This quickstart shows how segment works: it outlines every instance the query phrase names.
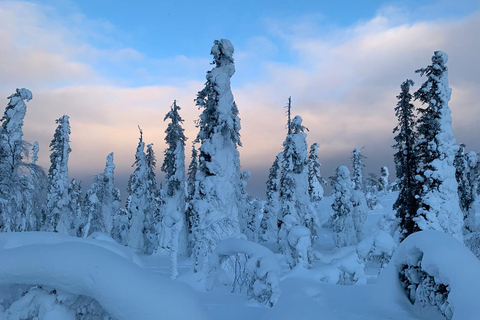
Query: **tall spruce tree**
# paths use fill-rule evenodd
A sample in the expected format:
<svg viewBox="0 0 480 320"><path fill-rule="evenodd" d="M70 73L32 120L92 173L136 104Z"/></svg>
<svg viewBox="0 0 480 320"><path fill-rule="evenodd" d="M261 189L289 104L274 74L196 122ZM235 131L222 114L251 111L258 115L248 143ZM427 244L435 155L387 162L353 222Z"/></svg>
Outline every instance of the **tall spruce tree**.
<svg viewBox="0 0 480 320"><path fill-rule="evenodd" d="M367 202L365 196L364 190L363 175L363 170L364 166L363 160L365 157L362 153L360 149L356 148L352 152L351 158L353 171L353 185L352 196L353 212L352 216L358 242L362 240L364 233L364 225L367 218L368 210Z"/></svg>
<svg viewBox="0 0 480 320"><path fill-rule="evenodd" d="M50 144L51 152L50 159L51 165L48 172L49 183L47 195L46 213L42 230L47 231L69 234L72 217L68 207L70 201L68 193L69 182L68 181L68 158L71 151L69 136L70 132L69 115L64 115L55 121L58 125L55 131L53 139Z"/></svg>
<svg viewBox="0 0 480 320"><path fill-rule="evenodd" d="M194 199L196 187L196 175L198 171L198 152L195 147L195 143L192 143L192 147L191 160L188 168L187 177L187 203L185 213L187 234L188 236L188 255L190 255L194 246L195 241L194 236L195 234L194 229L198 228L198 224L199 220L195 215L195 211L192 202L193 198Z"/></svg>
<svg viewBox="0 0 480 320"><path fill-rule="evenodd" d="M411 102L413 98L409 88L415 84L412 80L408 79L401 84L401 92L397 97L398 101L395 109L395 114L398 120L398 124L392 131L397 134L394 139L396 143L392 146L396 151L394 155L394 160L396 168L397 188L399 192L397 199L393 206L399 221L399 240L402 241L411 234L420 230L415 219L419 206L419 202L417 197L420 191L418 182L416 179L417 171L419 167L419 159L416 148L418 138L418 134L415 129L416 125L415 107Z"/></svg>
<svg viewBox="0 0 480 320"><path fill-rule="evenodd" d="M422 184L419 196L420 207L414 219L420 230L440 230L458 239L463 241L463 215L460 208L457 190L458 186L455 176L455 169L453 164L455 153L455 139L452 131L450 110L448 106L451 93L448 83L448 70L446 66L448 56L440 51L436 51L432 57L432 64L415 72L428 78L414 94L414 98L426 106L418 109L421 115L418 121L418 130L419 134L418 151L420 161L419 178Z"/></svg>
<svg viewBox="0 0 480 320"><path fill-rule="evenodd" d="M476 199L476 182L474 176L474 172L476 165L476 153L465 154L465 144L459 144L454 160L454 165L457 173L455 174L458 185L458 194L460 207L462 211L464 220L464 227L463 232L466 234L476 231L475 212L474 203Z"/></svg>
<svg viewBox="0 0 480 320"><path fill-rule="evenodd" d="M309 154L308 159L308 175L309 189L308 189L310 197L311 202L314 203L318 202L323 199L324 194L324 190L321 184L325 182L321 174L321 165L318 158L318 152L319 144L315 143L311 145Z"/></svg>
<svg viewBox="0 0 480 320"><path fill-rule="evenodd" d="M29 194L32 189L28 185L30 180L20 177L19 170L20 166L25 165L25 144L23 140L23 123L26 112L26 106L25 101L29 102L32 98L32 93L27 89L17 89L15 93L8 97L9 101L5 110L3 117L1 118L0 137L0 215L2 231L22 231L26 227L25 220L25 198L29 198Z"/></svg>
<svg viewBox="0 0 480 320"><path fill-rule="evenodd" d="M179 114L180 109L175 100L169 111L165 116L164 121L169 120L170 122L167 127L165 140L168 148L164 152L165 157L161 169L165 174L166 183L164 184L163 197L164 204L162 210L165 216L175 214L178 222L173 219L169 219L169 223L164 223L163 228L170 228L173 230L162 230L164 236L168 234L173 239L164 239L163 243L173 255L179 254L186 255L188 245L185 212L186 199L185 188L185 142L187 139L184 134L184 130L182 126L183 120ZM182 227L177 226L175 223L182 223ZM179 234L176 234L178 230Z"/></svg>
<svg viewBox="0 0 480 320"><path fill-rule="evenodd" d="M336 174L331 180L333 200L332 207L334 213L332 217L333 237L334 242L337 247L356 245L358 242L355 229L353 217L353 209L354 211L352 200L353 192L352 187L353 185L350 176L350 172L347 167L341 166L336 169Z"/></svg>
<svg viewBox="0 0 480 320"><path fill-rule="evenodd" d="M207 81L203 90L198 93L196 103L202 112L197 123L199 130L196 140L200 144L199 167L196 177L196 186L195 195L191 202L195 211L196 225L196 243L194 251L195 262L194 271L199 271L205 266L211 253L217 244L222 240L240 233L239 220L239 212L244 204L240 203L240 161L237 147L241 146L240 137L240 120L238 116L238 109L234 101L230 85L230 79L235 71L233 56L234 48L229 40L221 39L214 42L211 52L214 58L214 68L206 74Z"/></svg>
<svg viewBox="0 0 480 320"><path fill-rule="evenodd" d="M269 171L268 179L266 184L267 188L266 194L267 198L267 202L265 206L261 223L261 229L262 231L261 240L267 242L277 242L278 222L281 218L280 213L280 203L279 199L280 193L280 166L283 154L279 153L276 157Z"/></svg>

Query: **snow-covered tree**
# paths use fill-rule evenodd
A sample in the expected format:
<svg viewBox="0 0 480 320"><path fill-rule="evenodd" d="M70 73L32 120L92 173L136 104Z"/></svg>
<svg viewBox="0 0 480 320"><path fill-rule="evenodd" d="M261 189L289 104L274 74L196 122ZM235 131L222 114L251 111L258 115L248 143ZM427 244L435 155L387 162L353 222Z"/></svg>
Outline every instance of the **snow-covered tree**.
<svg viewBox="0 0 480 320"><path fill-rule="evenodd" d="M454 160L454 165L457 173L455 174L458 185L458 194L460 207L463 213L464 221L464 234L470 233L476 230L474 201L476 200L476 184L474 172L477 162L475 153L470 153L468 157L465 153L465 144L459 144Z"/></svg>
<svg viewBox="0 0 480 320"><path fill-rule="evenodd" d="M365 159L365 157L362 153L360 149L356 148L352 151L351 162L352 162L353 174L352 180L354 184L354 189L363 191L363 169L365 165L363 163L363 159Z"/></svg>
<svg viewBox="0 0 480 320"><path fill-rule="evenodd" d="M155 227L154 220L156 207L155 198L151 193L156 191L156 185L151 186L155 180L153 169L155 165L154 157L152 153L148 162L145 152L145 144L143 140L143 133L140 129L140 137L135 156L135 161L133 165L135 168L129 180L127 190L129 195L127 199L126 208L128 215L128 232L122 237L122 242L135 249L145 253L150 253L154 250L152 242L156 242L155 239L149 238L155 231ZM121 229L118 225L114 232L116 239L120 238Z"/></svg>
<svg viewBox="0 0 480 320"><path fill-rule="evenodd" d="M458 192L458 186L455 176L455 168L453 164L455 153L455 139L452 131L450 110L448 104L451 93L448 83L448 71L446 65L448 58L446 54L437 50L432 57L432 64L415 72L425 75L427 79L415 93L415 99L426 105L425 108L418 108L421 116L418 120L418 130L420 137L418 144L418 152L421 163L418 178L422 184L419 197L420 207L414 219L420 230L440 230L460 240L463 240L463 215L459 205Z"/></svg>
<svg viewBox="0 0 480 320"><path fill-rule="evenodd" d="M235 71L233 56L234 48L229 40L221 39L214 42L211 52L214 58L214 68L206 74L207 81L203 90L198 93L196 103L202 112L197 123L199 130L196 140L200 144L199 167L196 177L196 186L195 195L191 202L195 212L196 223L195 234L196 242L194 251L195 261L194 271L203 269L212 251L220 241L240 233L239 218L239 210L244 205L239 203L240 193L239 187L241 177L239 153L236 146L241 146L240 137L240 120L238 116L238 109L234 101L230 86L230 79Z"/></svg>
<svg viewBox="0 0 480 320"><path fill-rule="evenodd" d="M170 122L167 127L165 139L167 146L163 163L161 169L165 174L166 181L163 192L163 198L164 204L162 210L165 215L162 232L164 237L174 237L171 239L165 239L161 241L163 246L168 246L170 251L184 255L186 255L188 242L187 235L185 212L186 199L185 188L185 150L184 152L186 138L182 126L183 120L179 114L180 109L175 100L169 112L165 116L164 121L168 119ZM174 228L174 230L166 230L166 228Z"/></svg>
<svg viewBox="0 0 480 320"><path fill-rule="evenodd" d="M107 156L105 168L103 174L102 193L101 197L102 207L102 216L105 223L105 233L111 236L113 225L113 218L116 214L116 213L120 208L121 201L120 198L120 193L119 189L115 187L114 178L114 171L115 167L114 162L114 156L113 152Z"/></svg>
<svg viewBox="0 0 480 320"><path fill-rule="evenodd" d="M332 219L333 233L334 244L339 247L353 245L357 244L357 238L353 218L352 187L353 185L350 176L350 172L347 167L341 166L336 169L336 175L331 178L332 192L333 199L332 208L334 212Z"/></svg>
<svg viewBox="0 0 480 320"><path fill-rule="evenodd" d="M319 144L315 143L311 145L308 160L308 175L309 189L308 189L310 197L311 202L314 203L319 201L323 199L324 194L324 190L321 184L325 182L321 175L320 168L321 170L321 165L318 158L318 152Z"/></svg>
<svg viewBox="0 0 480 320"><path fill-rule="evenodd" d="M69 138L70 132L69 118L68 115L64 115L56 120L57 126L54 136L50 144L51 152L50 159L51 165L48 172L49 183L47 195L46 214L42 230L47 231L53 231L68 234L70 228L72 216L68 209L69 201L68 188L69 184L68 179L68 158L71 151Z"/></svg>
<svg viewBox="0 0 480 320"><path fill-rule="evenodd" d="M145 252L150 254L157 250L159 243L159 236L158 225L160 225L161 215L160 208L164 203L160 193L160 189L157 185L155 172L156 166L156 157L153 148L153 144L148 144L145 157L147 168L147 182L146 197L147 203L145 213L144 211L145 216L144 227L143 231L146 242L145 243Z"/></svg>
<svg viewBox="0 0 480 320"><path fill-rule="evenodd" d="M383 193L384 194L388 193L389 183L389 172L388 167L384 166L382 166L380 170L380 177L378 181L379 189L379 191Z"/></svg>
<svg viewBox="0 0 480 320"><path fill-rule="evenodd" d="M194 246L195 241L194 238L194 229L198 227L199 219L195 216L195 212L191 202L195 196L196 184L196 175L198 171L198 152L193 142L192 147L191 160L188 168L187 177L187 203L185 212L186 222L186 226L189 244L187 249L189 250L188 254L191 254L191 250Z"/></svg>
<svg viewBox="0 0 480 320"><path fill-rule="evenodd" d="M393 147L396 151L394 155L394 159L396 167L396 176L397 180L396 187L399 191L397 199L393 206L399 221L399 237L401 241L411 234L420 230L415 219L419 206L419 202L417 196L419 193L419 184L416 178L419 162L418 155L416 149L418 134L415 129L416 125L415 107L411 102L413 98L409 88L415 84L412 80L408 79L401 84L401 92L397 97L398 101L394 110L398 120L398 124L393 130L394 135L396 132L395 141Z"/></svg>
<svg viewBox="0 0 480 320"><path fill-rule="evenodd" d="M353 209L352 216L357 237L357 241L361 241L363 237L363 230L365 222L367 218L368 208L364 192L363 177L363 169L365 165L363 164L363 160L366 157L362 154L361 150L356 148L352 152L351 158L353 171L353 179L352 177L353 184L352 197Z"/></svg>
<svg viewBox="0 0 480 320"><path fill-rule="evenodd" d="M379 182L377 175L373 173L369 173L366 178L365 181L365 197L367 205L370 210L373 210L379 206L380 202L378 198Z"/></svg>
<svg viewBox="0 0 480 320"><path fill-rule="evenodd" d="M310 201L308 173L308 146L306 142L306 129L302 124L302 118L299 116L295 116L291 124L291 134L287 135L284 145L284 150L282 158L280 181L280 199L282 222L278 240L281 252L287 253L288 247L288 235L292 226L302 226L308 228L310 232L311 239L310 243L313 244L316 238L316 230L317 218ZM288 214L290 220L297 224L285 223L285 218ZM292 256L297 255L293 252Z"/></svg>
<svg viewBox="0 0 480 320"><path fill-rule="evenodd" d="M102 202L100 198L102 194L102 187L103 179L101 173L95 176L93 183L87 191L85 196L84 205L84 213L86 217L86 223L82 229L84 237L88 236L95 232L101 232L105 233L105 222L102 215Z"/></svg>
<svg viewBox="0 0 480 320"><path fill-rule="evenodd" d="M70 211L72 215L70 230L70 235L80 237L86 236L84 229L87 223L88 216L84 212L84 203L82 198L82 194L81 181L79 183L74 177L69 185L68 192L70 201L68 206Z"/></svg>
<svg viewBox="0 0 480 320"><path fill-rule="evenodd" d="M277 242L278 225L280 209L279 194L280 196L280 166L283 154L279 153L276 157L275 160L270 169L268 179L266 184L267 188L266 194L267 196L267 202L265 206L261 223L261 227L262 233L261 240L267 242Z"/></svg>
<svg viewBox="0 0 480 320"><path fill-rule="evenodd" d="M29 179L20 178L19 167L25 164L24 160L26 151L25 144L23 140L23 123L26 112L26 106L25 101L32 100L32 93L27 89L17 89L15 93L8 97L9 101L5 110L3 117L1 118L0 137L0 205L2 231L18 231L25 227L26 211L24 200L29 197L28 192Z"/></svg>

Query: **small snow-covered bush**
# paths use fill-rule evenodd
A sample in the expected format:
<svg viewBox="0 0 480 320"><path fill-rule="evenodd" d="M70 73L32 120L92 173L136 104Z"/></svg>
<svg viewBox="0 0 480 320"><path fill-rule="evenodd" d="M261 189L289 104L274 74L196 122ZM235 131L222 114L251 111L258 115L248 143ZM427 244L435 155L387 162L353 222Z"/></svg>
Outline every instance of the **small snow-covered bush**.
<svg viewBox="0 0 480 320"><path fill-rule="evenodd" d="M299 264L306 268L311 267L312 253L311 232L307 227L301 226L294 226L288 231L287 242L287 246L286 255L287 261L292 268Z"/></svg>
<svg viewBox="0 0 480 320"><path fill-rule="evenodd" d="M337 259L333 259L332 263L339 271L339 278L337 284L345 285L354 284L366 284L366 279L364 269L364 265L355 252L351 252L351 253L344 257Z"/></svg>
<svg viewBox="0 0 480 320"><path fill-rule="evenodd" d="M405 239L396 250L389 265L381 275L379 281L381 288L392 288L399 287L399 292L403 292L414 306L415 311L423 315L433 312L450 320L477 320L480 313L480 290L480 278L477 273L480 268L480 261L460 242L451 236L439 231L424 231L414 233ZM383 291L382 295L389 295Z"/></svg>
<svg viewBox="0 0 480 320"><path fill-rule="evenodd" d="M234 238L230 238L220 242L214 251L209 261L210 265L209 278L207 282L207 290L211 289L219 269L223 262L233 257L236 258L235 277L234 286L246 284L247 288L247 295L261 303L265 303L269 306L273 306L276 302L280 294L279 283L280 266L273 252L261 245L246 240Z"/></svg>
<svg viewBox="0 0 480 320"><path fill-rule="evenodd" d="M357 252L359 257L363 260L365 264L372 263L380 263L380 268L383 269L387 265L391 258L396 248L396 244L391 235L383 230L378 230L373 234L363 239L357 246Z"/></svg>

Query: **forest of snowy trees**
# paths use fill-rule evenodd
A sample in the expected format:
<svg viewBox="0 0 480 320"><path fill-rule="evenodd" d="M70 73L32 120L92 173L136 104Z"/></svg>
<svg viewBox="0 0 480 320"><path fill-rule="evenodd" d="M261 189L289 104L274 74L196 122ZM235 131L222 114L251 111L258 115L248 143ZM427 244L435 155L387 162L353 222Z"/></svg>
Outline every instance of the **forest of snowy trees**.
<svg viewBox="0 0 480 320"><path fill-rule="evenodd" d="M277 256L281 255L289 269L311 269L320 258L315 248L325 229L331 230L331 239L337 248L354 247L352 259L346 257L335 262L339 275L332 282L336 284L362 283L364 266L373 261L381 263L382 268L388 264L396 247L413 234L421 231L436 230L455 238L477 254L480 250L480 237L475 219L475 201L479 191L480 168L477 152L467 152L465 144L457 145L452 132L449 104L451 92L448 82L447 55L437 50L431 58L431 64L416 71L426 80L413 93L414 82L408 79L401 83L397 106L392 106L392 113L398 118L393 145L396 179L390 179L389 167L379 167L379 175L364 173L366 157L362 148L352 149L350 168L341 163L329 181L331 185L331 215L326 221L320 219L327 181L322 175L317 143L307 144L308 125L300 115L293 116L292 99L288 98L286 131L282 151L273 160L266 183L266 201L248 195L246 187L251 172L242 170L240 162L241 130L239 111L231 90L230 81L235 72L234 49L230 41L224 39L213 42L213 68L207 72L205 87L198 92L195 100L200 112L196 125L198 136L187 139L184 133L181 109L176 100L166 111L165 149L161 166L157 167L157 155L152 144L145 143L140 126L133 168L128 184L125 208L121 206L120 190L115 186L113 153L106 152L105 168L84 192L77 178L70 179L68 167L71 128L68 114L55 119L57 126L50 144L50 166L47 170L37 164L39 144L24 141L22 129L28 102L34 95L27 89L18 89L10 97L1 121L0 136L0 228L3 233L41 231L85 238L102 234L142 255L164 255L169 257L171 279L179 277L178 258L191 259L192 272L209 287L219 269L232 270L242 263L248 280L244 281L249 297L272 307L278 299L279 270ZM402 265L400 277L410 301L436 306L447 320L454 316L448 303L449 290L440 290L448 285L418 266ZM369 213L380 206L379 197L394 194L393 215L384 214L374 235L366 230L365 224ZM185 159L186 141L191 141L192 156L188 165ZM165 175L165 183L157 184L158 167ZM241 276L235 271L234 281L238 286ZM427 299L429 290L435 290L435 297Z"/></svg>

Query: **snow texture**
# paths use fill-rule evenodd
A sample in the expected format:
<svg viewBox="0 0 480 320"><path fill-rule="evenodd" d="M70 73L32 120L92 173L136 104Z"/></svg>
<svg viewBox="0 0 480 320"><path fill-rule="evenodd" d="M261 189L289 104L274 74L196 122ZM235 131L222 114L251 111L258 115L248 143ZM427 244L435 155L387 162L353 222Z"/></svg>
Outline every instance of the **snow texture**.
<svg viewBox="0 0 480 320"><path fill-rule="evenodd" d="M5 285L15 284L46 285L68 293L86 296L97 300L106 311L116 320L126 320L139 319L146 320L169 319L207 319L203 311L186 286L164 279L153 273L140 267L110 251L89 243L79 241L53 244L35 244L9 249L0 250L0 284ZM61 317L61 319L74 319L71 317ZM50 319L60 319L52 315Z"/></svg>

